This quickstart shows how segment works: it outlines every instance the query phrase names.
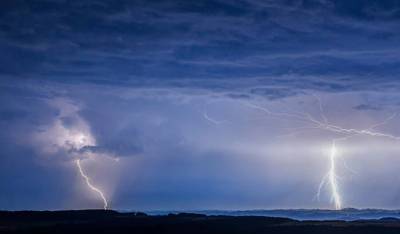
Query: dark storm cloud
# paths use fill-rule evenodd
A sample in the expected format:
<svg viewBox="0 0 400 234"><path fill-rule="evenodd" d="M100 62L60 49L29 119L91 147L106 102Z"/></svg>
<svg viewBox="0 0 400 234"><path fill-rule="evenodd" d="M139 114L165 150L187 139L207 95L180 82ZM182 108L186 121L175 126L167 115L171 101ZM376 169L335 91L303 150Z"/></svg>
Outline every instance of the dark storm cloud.
<svg viewBox="0 0 400 234"><path fill-rule="evenodd" d="M366 104L362 104L355 106L354 109L361 110L369 110L378 111L382 109L382 108L377 106Z"/></svg>
<svg viewBox="0 0 400 234"><path fill-rule="evenodd" d="M296 151L290 159L282 156L281 148L294 149L294 145L316 145L327 138L320 133L311 136L311 140L303 143L291 137L286 145L277 145L275 141L281 127L292 127L290 122L252 122L253 117L258 118L263 114L242 104L248 102L269 106L276 111L315 110L316 100L309 101L303 94L320 92L329 120L362 126L386 116L385 109L397 109L398 99L400 64L400 7L398 1L295 0L273 1L244 0L164 1L122 1L13 0L0 2L0 134L0 184L4 192L0 194L0 208L83 208L79 205L60 205L61 199L71 199L71 189L78 180L72 168L58 169L61 163L69 165L75 154L92 153L103 156L120 157L124 184L113 200L118 208L192 207L213 204L232 209L226 200L245 208L247 201L257 200L252 207L286 205L319 206L310 202L325 167L325 159L317 153L320 160L311 171L308 152ZM95 144L73 145L68 130L77 130L93 137ZM91 170L88 164L88 171L102 177L101 170ZM358 120L358 116L367 113L374 116ZM64 149L52 151L54 145ZM360 184L373 184L360 179ZM389 131L397 131L394 123ZM300 200L292 199L295 192ZM310 173L303 182L304 173ZM383 189L381 193L394 194ZM96 184L104 180L93 179ZM386 199L388 205L396 203ZM54 100L64 100L54 105ZM203 118L206 110L209 118Z"/></svg>
<svg viewBox="0 0 400 234"><path fill-rule="evenodd" d="M106 154L113 157L125 157L142 155L144 151L143 142L140 142L140 136L137 131L127 128L129 129L124 129L119 131L115 131L110 133L111 136L103 136L101 135L97 136L97 146L85 146L78 151L82 152L90 152L95 153Z"/></svg>
<svg viewBox="0 0 400 234"><path fill-rule="evenodd" d="M106 154L112 157L121 157L132 156L136 156L143 153L143 150L141 146L139 146L133 145L131 141L127 142L117 142L116 144L112 144L103 146L86 146L80 149L78 152L81 153L89 152L97 154Z"/></svg>
<svg viewBox="0 0 400 234"><path fill-rule="evenodd" d="M302 82L305 89L325 89L335 84L338 89L366 88L366 84L379 79L380 84L391 82L399 71L399 5L397 1L320 1L316 0L292 1L262 1L246 0L240 1L209 0L205 1L41 1L6 1L1 3L0 22L1 46L2 53L0 57L2 74L22 78L57 80L61 82L88 82L107 85L196 87L216 84L215 79L229 81L220 83L222 89L229 89L229 82L247 82L253 86L285 84L287 89L299 89L296 85L285 83L285 75L297 75ZM353 82L343 82L343 76L352 76ZM318 82L321 87L313 85Z"/></svg>

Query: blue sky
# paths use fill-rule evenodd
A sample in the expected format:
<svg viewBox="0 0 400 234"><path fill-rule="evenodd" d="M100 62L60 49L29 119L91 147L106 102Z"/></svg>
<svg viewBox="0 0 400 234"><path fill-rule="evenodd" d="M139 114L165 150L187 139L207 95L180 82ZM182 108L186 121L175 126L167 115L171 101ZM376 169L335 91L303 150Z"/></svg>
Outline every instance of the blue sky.
<svg viewBox="0 0 400 234"><path fill-rule="evenodd" d="M345 128L366 129L398 112L400 101L398 91L400 87L400 1L335 1L325 0L261 1L253 0L231 1L224 0L202 1L33 1L1 1L0 9L0 209L61 209L102 208L101 202L82 180L73 161L80 159L93 183L103 190L112 208L149 210L160 209L251 209L274 208L332 208L329 186L324 186L319 200L315 198L320 182L329 168L328 151L332 140L342 134L320 130L294 131L309 126L290 117L277 118L251 106L267 108L276 113L306 113L322 120L318 98L329 121ZM344 207L400 208L398 141L389 139L363 136L357 136L341 143L337 174ZM384 125L377 127L376 131L395 136L400 133L395 115Z"/></svg>

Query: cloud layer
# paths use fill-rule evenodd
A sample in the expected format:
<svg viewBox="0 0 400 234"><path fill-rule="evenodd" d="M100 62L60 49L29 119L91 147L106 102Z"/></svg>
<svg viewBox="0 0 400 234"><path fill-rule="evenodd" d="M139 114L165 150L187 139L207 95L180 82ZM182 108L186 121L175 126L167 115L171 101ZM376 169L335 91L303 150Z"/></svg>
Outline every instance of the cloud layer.
<svg viewBox="0 0 400 234"><path fill-rule="evenodd" d="M208 0L199 2L187 1L121 1L111 3L107 1L81 1L77 3L62 1L17 1L2 3L0 32L2 36L1 72L4 76L51 80L61 82L85 82L135 86L171 86L175 87L190 86L218 89L228 89L240 87L245 82L248 86L273 85L301 89L316 89L333 91L347 89L369 89L371 83L377 83L381 86L395 83L399 65L399 6L397 1L322 1L316 0L296 1L260 1L246 0L238 1Z"/></svg>
<svg viewBox="0 0 400 234"><path fill-rule="evenodd" d="M313 93L322 99L323 107L329 120L344 127L364 129L399 111L398 82L400 45L399 34L400 6L397 1L331 1L327 0L261 1L252 0L230 1L221 0L193 1L44 1L4 1L0 3L0 161L0 209L62 209L99 207L98 202L86 188L71 161L76 158L85 158L85 168L95 183L103 189L115 209L218 209L331 207L329 191L324 191L319 202L314 199L318 184L328 168L326 150L334 134L314 129L296 132L300 128L306 128L305 124L293 119L267 116L265 112L249 107L249 102L278 112L307 113L321 120L320 106ZM399 203L397 142L360 136L340 146L343 154L338 166L342 180L340 186L345 206L397 208ZM378 130L396 135L399 131L396 117Z"/></svg>

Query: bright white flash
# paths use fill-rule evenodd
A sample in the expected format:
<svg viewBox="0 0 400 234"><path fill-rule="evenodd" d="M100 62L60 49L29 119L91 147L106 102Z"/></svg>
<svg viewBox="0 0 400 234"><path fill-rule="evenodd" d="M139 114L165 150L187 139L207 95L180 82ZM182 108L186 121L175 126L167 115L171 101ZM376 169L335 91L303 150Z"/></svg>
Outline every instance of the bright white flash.
<svg viewBox="0 0 400 234"><path fill-rule="evenodd" d="M376 131L375 129L380 126L384 125L397 116L397 113L392 115L388 118L365 129L344 128L344 127L330 123L324 112L321 100L318 96L311 94L318 102L319 118L316 118L309 113L303 112L276 112L264 107L247 102L243 103L245 106L262 112L266 115L280 119L291 119L304 124L304 125L297 129L297 133L308 130L322 130L341 135L341 137L333 139L329 154L330 166L329 170L326 175L322 179L318 189L317 195L318 199L323 186L328 183L331 191L331 199L336 209L342 209L342 198L339 187L336 164L337 153L338 151L336 142L340 140L347 140L352 137L359 136L379 137L394 140L400 140L400 136L398 136ZM204 118L209 121L215 123L208 115L204 114Z"/></svg>
<svg viewBox="0 0 400 234"><path fill-rule="evenodd" d="M375 131L374 129L386 123L398 115L394 114L380 123L375 124L365 129L361 129L346 128L330 123L324 112L321 100L317 95L311 95L318 100L318 108L320 112L320 116L322 120L319 120L308 113L298 113L274 112L266 108L247 103L246 106L262 111L268 115L281 118L284 117L299 120L308 124L309 125L303 127L304 130L311 129L317 129L339 134L344 136L341 138L334 139L333 138L329 156L330 166L328 173L321 181L317 194L318 198L320 194L320 191L325 183L328 181L330 186L331 195L331 199L334 205L337 210L342 208L342 197L339 190L338 178L336 170L336 164L337 150L336 141L341 140L345 140L360 135L375 137L381 137L393 140L400 140L400 137L385 133Z"/></svg>
<svg viewBox="0 0 400 234"><path fill-rule="evenodd" d="M335 205L335 209L339 210L342 207L341 202L341 198L338 189L337 179L336 170L336 159L335 161L337 154L336 144L335 140L333 140L330 151L330 167L328 175L330 185L332 194L332 199Z"/></svg>
<svg viewBox="0 0 400 234"><path fill-rule="evenodd" d="M105 211L108 207L108 203L107 200L104 195L102 191L98 188L91 184L90 179L85 173L81 166L80 159L77 159L76 162L76 164L79 170L80 174L84 179L88 187L95 192L100 196L103 202L103 207Z"/></svg>

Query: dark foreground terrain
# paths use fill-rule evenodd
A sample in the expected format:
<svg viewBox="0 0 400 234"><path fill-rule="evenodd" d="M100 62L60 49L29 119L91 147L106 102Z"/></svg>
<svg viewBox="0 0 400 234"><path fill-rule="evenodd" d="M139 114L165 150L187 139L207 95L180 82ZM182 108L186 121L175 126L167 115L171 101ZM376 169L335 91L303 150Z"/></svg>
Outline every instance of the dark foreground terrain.
<svg viewBox="0 0 400 234"><path fill-rule="evenodd" d="M366 234L370 233L385 234L387 233L400 234L400 220L392 218L385 218L377 220L341 221L298 221L286 218L276 218L249 216L210 216L194 214L180 214L160 216L148 216L143 213L119 213L114 211L86 210L84 211L56 211L52 212L48 211L38 212L29 211L17 212L0 212L0 233L98 233L180 233L185 234L208 233L215 233L219 234L230 233L294 233L298 234L305 233L320 233L324 234L337 233L343 234L350 233L361 233Z"/></svg>

